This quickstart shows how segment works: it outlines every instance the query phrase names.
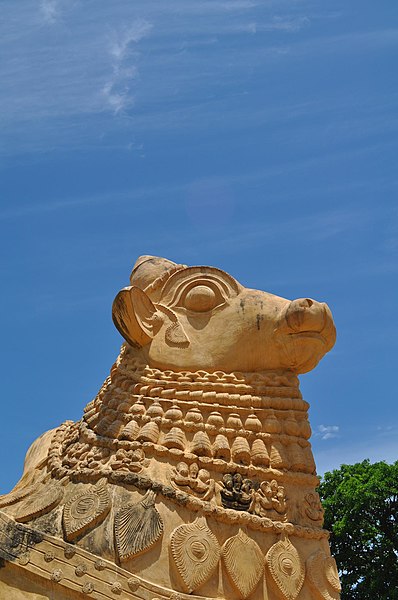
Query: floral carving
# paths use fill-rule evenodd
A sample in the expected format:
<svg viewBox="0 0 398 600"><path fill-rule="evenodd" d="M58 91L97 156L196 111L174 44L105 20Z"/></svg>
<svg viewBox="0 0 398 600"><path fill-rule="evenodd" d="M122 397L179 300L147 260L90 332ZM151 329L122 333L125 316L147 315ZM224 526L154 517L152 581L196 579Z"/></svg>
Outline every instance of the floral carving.
<svg viewBox="0 0 398 600"><path fill-rule="evenodd" d="M297 597L304 583L305 572L304 565L296 549L287 537L273 545L268 552L266 558L268 568L275 583L287 600L295 600Z"/></svg>
<svg viewBox="0 0 398 600"><path fill-rule="evenodd" d="M156 495L153 491L149 490L143 499L138 504L130 504L120 509L116 515L114 528L117 551L120 560L124 561L146 551L154 545L159 539L163 532L163 522L158 511L155 507L155 501Z"/></svg>
<svg viewBox="0 0 398 600"><path fill-rule="evenodd" d="M320 550L312 554L307 561L308 578L315 593L324 600L338 600L341 589L336 562L332 557L327 555L324 551Z"/></svg>
<svg viewBox="0 0 398 600"><path fill-rule="evenodd" d="M231 581L240 594L242 599L247 599L257 586L264 572L264 557L257 543L250 539L241 529L238 534L226 540L222 549L222 555L226 571Z"/></svg>
<svg viewBox="0 0 398 600"><path fill-rule="evenodd" d="M67 541L75 540L78 536L82 535L102 521L110 510L110 498L106 486L106 479L101 479L95 486L91 485L87 487L84 491L74 496L65 504L63 514L63 524Z"/></svg>
<svg viewBox="0 0 398 600"><path fill-rule="evenodd" d="M193 523L186 525L182 525L176 528L171 535L171 551L173 559L186 591L190 594L208 580L216 568L220 558L220 547L215 536L208 527L205 517L198 517Z"/></svg>

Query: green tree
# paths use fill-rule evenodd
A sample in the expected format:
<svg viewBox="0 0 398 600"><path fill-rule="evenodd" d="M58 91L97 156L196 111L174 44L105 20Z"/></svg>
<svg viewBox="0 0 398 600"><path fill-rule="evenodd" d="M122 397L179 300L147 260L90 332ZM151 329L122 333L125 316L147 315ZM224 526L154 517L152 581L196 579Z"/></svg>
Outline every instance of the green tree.
<svg viewBox="0 0 398 600"><path fill-rule="evenodd" d="M338 469L325 474L318 489L325 511L325 528L331 532L331 550L339 568L342 585L342 600L398 600L398 461L391 465L384 462L371 464L368 459L353 465L343 465Z"/></svg>

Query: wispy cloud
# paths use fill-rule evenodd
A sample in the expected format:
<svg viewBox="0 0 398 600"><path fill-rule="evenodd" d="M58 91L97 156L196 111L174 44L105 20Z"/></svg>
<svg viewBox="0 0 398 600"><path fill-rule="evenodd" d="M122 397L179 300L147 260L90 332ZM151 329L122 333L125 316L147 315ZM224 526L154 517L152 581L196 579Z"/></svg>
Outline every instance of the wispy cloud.
<svg viewBox="0 0 398 600"><path fill-rule="evenodd" d="M381 425L377 427L377 431L380 436L382 437L386 437L393 436L397 439L398 439L398 429L397 425L393 424L395 425Z"/></svg>
<svg viewBox="0 0 398 600"><path fill-rule="evenodd" d="M57 0L41 0L39 7L42 15L44 19L47 23L52 24L56 21L58 14L58 8L59 8Z"/></svg>
<svg viewBox="0 0 398 600"><path fill-rule="evenodd" d="M104 84L102 91L106 100L114 111L116 113L133 105L134 99L132 92L132 82L137 76L138 70L136 65L132 64L130 59L134 57L133 45L135 45L142 39L148 35L152 28L152 24L139 18L126 29L118 32L114 31L112 37L109 48L109 52L112 59L112 74L108 81Z"/></svg>
<svg viewBox="0 0 398 600"><path fill-rule="evenodd" d="M289 17L275 16L269 23L259 24L257 31L276 31L295 32L300 30L305 27L309 26L311 22L307 16L293 17Z"/></svg>
<svg viewBox="0 0 398 600"><path fill-rule="evenodd" d="M28 201L23 205L6 208L0 212L0 221L3 220L23 218L41 214L78 209L90 205L114 204L118 202L128 202L153 197L162 197L166 190L165 186L148 187L140 188L134 190L114 191L107 193L67 198L41 203L33 203ZM186 189L186 184L175 185L167 186L167 193L177 193Z"/></svg>
<svg viewBox="0 0 398 600"><path fill-rule="evenodd" d="M339 426L335 425L328 425L326 426L322 424L318 426L318 431L314 434L319 437L323 440L333 439L334 438L339 437L339 430L340 430Z"/></svg>
<svg viewBox="0 0 398 600"><path fill-rule="evenodd" d="M126 124L115 120L114 116L133 103L138 72L139 42L152 31L150 21L141 17L142 5L125 8L125 14L119 14L104 3L100 3L96 15L83 3L72 0L42 0L33 2L21 0L17 18L14 1L6 0L2 4L2 19L0 23L0 54L9 58L0 64L0 92L2 139L2 155L11 155L19 151L44 150L56 147L69 147L75 140L84 145L87 137L93 143L100 134L110 129L112 120L116 131L126 130ZM84 123L78 123L78 119L84 119Z"/></svg>

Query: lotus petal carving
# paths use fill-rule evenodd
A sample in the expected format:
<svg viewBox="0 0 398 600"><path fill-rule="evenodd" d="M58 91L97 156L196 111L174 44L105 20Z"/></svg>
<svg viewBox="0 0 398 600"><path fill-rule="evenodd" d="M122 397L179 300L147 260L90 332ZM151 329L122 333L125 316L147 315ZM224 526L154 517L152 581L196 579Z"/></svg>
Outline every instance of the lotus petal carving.
<svg viewBox="0 0 398 600"><path fill-rule="evenodd" d="M193 523L186 525L182 525L176 528L171 535L171 551L173 559L186 591L190 593L198 588L210 578L216 568L220 558L220 547L215 536L208 527L205 517L198 517Z"/></svg>
<svg viewBox="0 0 398 600"><path fill-rule="evenodd" d="M88 486L84 491L77 494L73 497L65 504L63 514L63 523L66 539L71 541L82 535L91 528L95 526L105 518L109 511L111 506L110 498L106 486L106 479L104 478L97 482L97 484Z"/></svg>
<svg viewBox="0 0 398 600"><path fill-rule="evenodd" d="M59 503L63 495L63 488L58 481L52 481L46 485L42 485L26 498L19 503L14 511L14 517L17 522L26 522L49 511Z"/></svg>
<svg viewBox="0 0 398 600"><path fill-rule="evenodd" d="M159 539L163 532L163 522L159 513L155 507L155 501L156 495L153 491L149 490L143 499L139 502L135 504L129 504L121 508L116 515L114 525L116 546L118 555L120 561L125 561L146 551L152 547Z"/></svg>
<svg viewBox="0 0 398 600"><path fill-rule="evenodd" d="M304 565L296 549L287 537L273 545L268 552L266 558L268 567L274 581L287 600L295 600L300 592L304 581L305 573Z"/></svg>
<svg viewBox="0 0 398 600"><path fill-rule="evenodd" d="M318 550L309 557L307 561L307 568L309 581L314 591L318 592L318 595L325 600L338 600L341 589L336 563L334 559L321 550Z"/></svg>
<svg viewBox="0 0 398 600"><path fill-rule="evenodd" d="M257 586L264 572L264 557L257 543L240 530L238 534L226 540L222 549L222 555L226 571L230 579L240 594L242 599L247 599Z"/></svg>

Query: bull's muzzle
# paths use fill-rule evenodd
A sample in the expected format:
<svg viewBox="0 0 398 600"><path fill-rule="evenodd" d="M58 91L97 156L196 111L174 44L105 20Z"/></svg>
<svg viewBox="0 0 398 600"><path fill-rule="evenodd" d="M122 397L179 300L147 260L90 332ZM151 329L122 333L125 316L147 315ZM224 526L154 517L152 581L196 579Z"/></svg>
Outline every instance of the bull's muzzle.
<svg viewBox="0 0 398 600"><path fill-rule="evenodd" d="M326 324L326 316L325 305L308 298L302 298L291 301L287 309L285 317L288 325L292 332L302 333L306 331L311 332L316 332L320 333L324 328Z"/></svg>
<svg viewBox="0 0 398 600"><path fill-rule="evenodd" d="M302 336L317 337L323 340L328 350L334 345L336 334L332 316L328 305L308 298L300 298L290 302L284 314L284 323L282 327L283 332L298 337Z"/></svg>

